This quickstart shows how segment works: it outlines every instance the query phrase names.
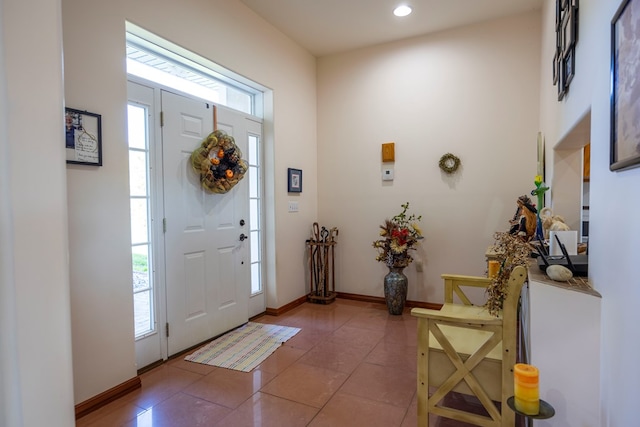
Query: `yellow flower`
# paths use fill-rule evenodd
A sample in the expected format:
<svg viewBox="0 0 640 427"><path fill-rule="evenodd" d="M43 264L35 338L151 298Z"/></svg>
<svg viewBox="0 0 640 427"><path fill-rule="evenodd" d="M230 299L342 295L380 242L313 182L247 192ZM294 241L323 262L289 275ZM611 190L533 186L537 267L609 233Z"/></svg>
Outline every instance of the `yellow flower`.
<svg viewBox="0 0 640 427"><path fill-rule="evenodd" d="M543 180L541 175L536 175L534 181L535 185L537 186L541 184Z"/></svg>
<svg viewBox="0 0 640 427"><path fill-rule="evenodd" d="M399 244L395 241L391 241L390 243L390 247L393 252L399 254L404 253L406 250L407 252L407 245L397 245Z"/></svg>
<svg viewBox="0 0 640 427"><path fill-rule="evenodd" d="M419 237L422 237L422 231L418 224L416 223L412 223L411 225L412 227L415 231Z"/></svg>

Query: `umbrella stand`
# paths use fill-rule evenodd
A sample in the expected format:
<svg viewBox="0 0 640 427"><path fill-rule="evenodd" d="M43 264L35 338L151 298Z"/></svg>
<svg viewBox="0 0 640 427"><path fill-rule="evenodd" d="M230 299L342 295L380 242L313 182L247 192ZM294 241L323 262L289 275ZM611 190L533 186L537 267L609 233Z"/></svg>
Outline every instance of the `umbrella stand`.
<svg viewBox="0 0 640 427"><path fill-rule="evenodd" d="M330 231L322 226L323 234L318 233L319 228L316 222L314 223L312 237L306 241L309 253L309 262L310 292L307 297L310 302L322 304L329 304L336 298L334 265L335 257L334 249L337 243L336 238L338 234L338 229L333 227Z"/></svg>

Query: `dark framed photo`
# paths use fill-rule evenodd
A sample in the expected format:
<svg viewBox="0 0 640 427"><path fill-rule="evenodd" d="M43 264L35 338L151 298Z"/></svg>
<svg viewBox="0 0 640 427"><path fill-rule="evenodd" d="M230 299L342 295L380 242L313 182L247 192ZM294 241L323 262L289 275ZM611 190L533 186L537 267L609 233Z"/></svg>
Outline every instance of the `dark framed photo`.
<svg viewBox="0 0 640 427"><path fill-rule="evenodd" d="M565 64L561 57L558 61L558 101L562 100L564 97L566 93L565 78Z"/></svg>
<svg viewBox="0 0 640 427"><path fill-rule="evenodd" d="M611 27L611 92L610 96L611 106L610 147L610 170L615 171L640 166L640 95L640 82L637 78L637 65L640 61L640 36L636 30L640 27L640 0L623 0L612 20Z"/></svg>
<svg viewBox="0 0 640 427"><path fill-rule="evenodd" d="M66 162L69 164L77 164L98 166L102 166L101 122L101 115L84 111L69 108L65 108L65 134Z"/></svg>
<svg viewBox="0 0 640 427"><path fill-rule="evenodd" d="M556 50L554 54L552 72L552 78L553 84L558 86L558 101L562 100L568 93L569 87L575 73L575 49L578 38L578 0L556 0Z"/></svg>
<svg viewBox="0 0 640 427"><path fill-rule="evenodd" d="M574 49L571 49L565 56L563 60L564 62L564 81L565 87L569 85L575 73L575 58Z"/></svg>
<svg viewBox="0 0 640 427"><path fill-rule="evenodd" d="M562 32L562 46L563 50L562 53L563 57L566 57L575 44L575 8L569 5L565 11L563 15Z"/></svg>
<svg viewBox="0 0 640 427"><path fill-rule="evenodd" d="M302 170L296 169L288 168L288 192L295 192L302 193Z"/></svg>
<svg viewBox="0 0 640 427"><path fill-rule="evenodd" d="M552 64L552 69L553 83L555 86L558 82L558 53L557 50L554 56Z"/></svg>

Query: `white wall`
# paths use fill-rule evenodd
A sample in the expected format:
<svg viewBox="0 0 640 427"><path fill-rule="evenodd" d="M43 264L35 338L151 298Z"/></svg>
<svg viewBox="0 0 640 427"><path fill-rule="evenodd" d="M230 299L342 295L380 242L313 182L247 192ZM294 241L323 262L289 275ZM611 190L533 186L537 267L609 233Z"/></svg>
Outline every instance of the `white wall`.
<svg viewBox="0 0 640 427"><path fill-rule="evenodd" d="M275 206L268 251L277 270L270 269L267 307L277 308L305 294L304 271L304 244L309 226L316 218L317 203L315 174L316 162L315 59L259 18L238 1L220 0L153 1L149 0L135 1L62 0L65 65L65 93L67 106L102 114L104 167L68 166L70 271L71 275L75 401L79 403L135 376L131 275L128 170L126 135L125 21L129 21L273 90L273 109L265 125L274 132L266 142L270 145L273 175L266 178L274 184L275 191L266 202ZM287 215L286 174L288 166L304 170L304 191L299 197L300 213Z"/></svg>
<svg viewBox="0 0 640 427"><path fill-rule="evenodd" d="M0 334L2 338L0 349L0 426L74 426L67 234L66 179L63 128L63 93L60 1L36 0L8 0L0 3L0 57L0 77L7 90L0 90L0 183L1 226L0 231Z"/></svg>
<svg viewBox="0 0 640 427"><path fill-rule="evenodd" d="M424 263L424 273L417 273L415 262L405 272L409 278L408 299L432 302L443 301L441 273L484 274L486 270L485 251L493 242L493 232L508 230L518 196L529 193L535 186L539 109L540 15L539 11L318 59L318 153L319 217L323 225L339 227L337 289L342 292L378 296L383 296L382 278L388 272L384 264L375 261L376 252L371 245L378 237L380 223L400 212L401 203L410 201L410 212L424 215L421 224L425 237L417 255ZM395 141L395 179L391 183L381 181L381 143ZM459 172L449 177L438 168L438 161L447 151L456 155L463 161Z"/></svg>
<svg viewBox="0 0 640 427"><path fill-rule="evenodd" d="M572 81L569 96L561 102L557 102L556 88L552 86L550 66L555 41L554 28L554 0L546 0L543 16L543 43L541 67L541 128L546 135L547 149L556 143L573 128L587 110L591 109L591 145L589 267L591 281L602 296L602 347L592 351L601 351L602 411L601 427L637 425L636 407L640 394L637 386L640 376L635 355L640 352L640 341L636 339L640 313L637 308L640 292L637 268L638 258L637 251L640 223L637 219L640 208L638 193L640 186L640 168L621 172L610 172L609 167L609 153L610 24L620 0L590 1L580 2L579 19L579 38L576 51L576 74Z"/></svg>
<svg viewBox="0 0 640 427"><path fill-rule="evenodd" d="M551 419L535 421L537 427L600 427L600 382L597 373L601 362L600 353L593 350L600 348L601 330L601 305L602 299L598 296L540 281L535 277L530 277L529 286L530 363L539 368L540 372L539 385L541 398L553 406L556 414ZM572 307L570 316L567 315L567 307Z"/></svg>

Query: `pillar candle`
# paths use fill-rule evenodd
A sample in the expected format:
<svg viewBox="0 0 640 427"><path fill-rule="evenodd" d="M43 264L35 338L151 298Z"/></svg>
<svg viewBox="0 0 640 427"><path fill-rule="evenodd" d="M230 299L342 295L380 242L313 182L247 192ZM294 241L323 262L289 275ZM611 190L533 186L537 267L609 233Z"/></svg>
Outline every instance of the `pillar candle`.
<svg viewBox="0 0 640 427"><path fill-rule="evenodd" d="M526 364L516 364L514 367L514 402L516 410L527 415L537 415L539 412L539 370L534 366Z"/></svg>
<svg viewBox="0 0 640 427"><path fill-rule="evenodd" d="M500 265L499 261L491 260L488 263L488 278L492 278L496 277L499 271Z"/></svg>

